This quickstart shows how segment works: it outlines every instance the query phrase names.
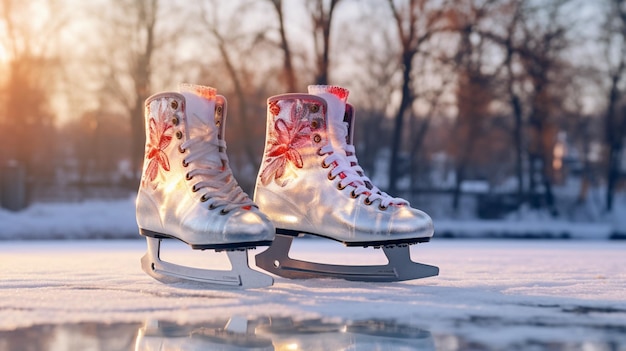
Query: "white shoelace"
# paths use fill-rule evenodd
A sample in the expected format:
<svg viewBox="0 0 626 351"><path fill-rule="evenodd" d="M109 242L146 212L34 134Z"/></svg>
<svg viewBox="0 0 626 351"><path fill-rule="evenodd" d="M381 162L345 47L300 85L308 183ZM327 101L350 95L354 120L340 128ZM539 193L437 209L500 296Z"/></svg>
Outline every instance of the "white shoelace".
<svg viewBox="0 0 626 351"><path fill-rule="evenodd" d="M396 205L409 205L409 202L406 200L398 197L394 197L384 192L377 187L365 174L364 170L360 166L357 159L356 155L356 151L354 145L346 144L348 145L344 145L348 161L356 173L360 175L361 179L367 186L371 187L370 191L375 194L379 194L382 198L388 199L389 203Z"/></svg>
<svg viewBox="0 0 626 351"><path fill-rule="evenodd" d="M180 148L190 151L184 162L193 166L187 174L187 179L201 179L193 185L194 192L206 188L206 192L202 198L206 202L210 210L223 206L222 213L226 213L236 208L256 206L253 202L237 183L228 164L228 158L226 154L226 144L224 140L220 140L210 135L203 136L192 138L182 143ZM218 152L221 162L221 166L207 160L209 156L213 155Z"/></svg>
<svg viewBox="0 0 626 351"><path fill-rule="evenodd" d="M400 198L395 198L382 191L377 187L373 183L365 174L363 170L359 165L354 146L346 143L348 132L348 123L341 121L332 121L332 129L335 135L334 142L339 148L343 149L343 153L336 154L330 145L323 147L320 152L330 154L325 161L325 165L336 164L329 174L332 179L339 174L343 174L344 178L339 183L340 188L350 185L355 188L352 193L353 198L365 194L365 203L370 204L377 200L381 201L379 205L382 210L392 205L409 205L408 201Z"/></svg>
<svg viewBox="0 0 626 351"><path fill-rule="evenodd" d="M324 160L323 167L333 167L329 172L329 178L333 179L338 176L342 177L337 186L342 189L348 186L354 187L351 193L353 197L357 198L361 195L365 195L364 203L369 205L378 200L380 201L379 206L384 209L392 205L397 205L406 204L406 201L394 198L381 191L376 186L371 189L367 187L366 182L371 182L367 177L358 173L358 169L363 170L357 165L356 167L351 165L349 158L336 152L331 144L327 144L319 150L320 155L328 155Z"/></svg>

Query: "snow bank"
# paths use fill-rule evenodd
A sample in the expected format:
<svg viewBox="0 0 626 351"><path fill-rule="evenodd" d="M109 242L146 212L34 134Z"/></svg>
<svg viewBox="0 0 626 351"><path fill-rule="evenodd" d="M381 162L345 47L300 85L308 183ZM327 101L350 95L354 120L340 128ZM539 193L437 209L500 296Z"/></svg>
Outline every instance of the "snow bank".
<svg viewBox="0 0 626 351"><path fill-rule="evenodd" d="M470 238L474 237L491 238L524 238L547 239L609 239L613 233L613 226L608 223L577 223L558 220L524 221L498 220L437 220L435 224L436 235L440 237Z"/></svg>
<svg viewBox="0 0 626 351"><path fill-rule="evenodd" d="M41 203L35 204L21 212L12 212L0 209L0 239L83 239L106 238L121 238L138 237L138 231L135 218L134 197L120 200L94 200L72 203Z"/></svg>

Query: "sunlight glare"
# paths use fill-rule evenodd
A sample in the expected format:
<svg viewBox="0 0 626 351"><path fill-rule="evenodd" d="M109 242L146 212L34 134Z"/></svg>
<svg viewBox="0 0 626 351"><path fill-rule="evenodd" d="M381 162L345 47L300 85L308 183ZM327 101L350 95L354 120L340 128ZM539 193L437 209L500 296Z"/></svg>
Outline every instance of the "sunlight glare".
<svg viewBox="0 0 626 351"><path fill-rule="evenodd" d="M4 47L0 43L0 62L4 62L8 61L8 53Z"/></svg>

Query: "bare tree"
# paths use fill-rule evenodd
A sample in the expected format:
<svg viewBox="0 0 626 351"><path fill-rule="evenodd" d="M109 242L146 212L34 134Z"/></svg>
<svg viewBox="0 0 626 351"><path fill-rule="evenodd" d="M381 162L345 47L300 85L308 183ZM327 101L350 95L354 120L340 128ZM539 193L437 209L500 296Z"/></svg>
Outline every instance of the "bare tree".
<svg viewBox="0 0 626 351"><path fill-rule="evenodd" d="M58 49L58 38L63 28L67 25L68 19L61 3L54 1L23 2L12 0L1 0L0 5L0 25L4 26L4 31L0 31L0 44L8 52L7 75L2 79L0 89L0 129L3 133L0 143L0 166L4 166L4 161L11 159L18 161L25 169L28 176L37 175L40 177L28 177L35 185L43 183L45 179L50 179L54 166L55 116L50 104L51 96L57 88L56 81L61 62ZM31 21L29 16L35 6L42 15L39 21Z"/></svg>
<svg viewBox="0 0 626 351"><path fill-rule="evenodd" d="M461 48L458 57L458 79L457 96L458 114L455 127L453 145L456 150L455 171L456 175L452 206L455 211L459 208L459 203L462 183L466 179L468 167L476 162L476 154L484 154L489 150L477 150L478 141L487 134L484 129L487 125L487 119L491 116L488 107L494 97L490 85L491 79L481 72L482 62L472 60L473 52L475 50L469 42L470 31L466 27L461 35Z"/></svg>
<svg viewBox="0 0 626 351"><path fill-rule="evenodd" d="M316 63L316 68L315 83L324 85L329 83L329 70L331 34L331 26L335 9L342 0L330 0L327 7L327 1L323 0L316 0L312 1L307 1L308 8L311 18L313 26L313 35Z"/></svg>
<svg viewBox="0 0 626 351"><path fill-rule="evenodd" d="M270 0L271 4L272 4L278 18L279 26L278 30L280 38L280 42L279 46L283 54L283 68L287 90L290 92L297 92L297 82L295 70L293 63L293 57L291 47L287 38L283 6L283 0Z"/></svg>
<svg viewBox="0 0 626 351"><path fill-rule="evenodd" d="M120 113L128 118L131 127L130 132L131 144L130 153L131 163L134 170L133 175L132 188L138 183L144 155L145 139L144 116L144 102L159 86L155 86L155 81L168 83L173 74L172 64L182 60L177 49L185 33L182 29L184 23L182 17L173 15L182 13L170 3L164 3L159 0L120 0L113 6L92 5L90 15L98 19L96 26L99 33L99 41L93 41L91 50L94 54L89 58L91 66L95 68L95 75L100 83L93 92L98 102L98 108L105 113Z"/></svg>
<svg viewBox="0 0 626 351"><path fill-rule="evenodd" d="M604 28L603 40L605 47L609 88L607 100L607 107L605 116L606 140L608 152L606 174L607 183L606 200L606 210L610 212L613 207L615 189L619 179L621 162L624 147L623 143L626 136L626 103L623 99L626 90L623 86L626 79L626 0L608 0L608 6Z"/></svg>
<svg viewBox="0 0 626 351"><path fill-rule="evenodd" d="M380 132L389 128L385 124L388 111L388 103L394 91L394 79L399 67L394 63L395 53L391 50L379 50L377 45L361 45L352 42L344 44L354 47L350 52L358 51L354 58L355 62L362 70L362 74L355 74L349 78L354 98L351 98L355 107L355 118L353 122L355 145L359 159L359 164L371 178L376 176L376 162L379 152L389 141L385 133ZM392 48L395 39L387 32L383 32L381 40L384 47ZM362 21L372 20L367 18Z"/></svg>
<svg viewBox="0 0 626 351"><path fill-rule="evenodd" d="M558 120L563 113L562 107L566 92L558 86L566 83L569 64L563 56L571 44L567 35L574 25L573 19L563 11L573 1L567 0L556 0L538 5L531 1L502 1L502 8L506 18L503 31L482 30L480 34L500 45L504 54L504 60L501 66L504 78L504 85L514 122L512 132L515 149L516 167L516 177L518 181L517 195L519 202L528 197L533 207L547 207L553 215L557 214L553 190L554 172L552 160L558 125ZM527 174L528 186L528 196L524 192L523 160L526 154L528 162Z"/></svg>
<svg viewBox="0 0 626 351"><path fill-rule="evenodd" d="M559 74L566 65L561 56L569 44L566 36L568 28L571 24L564 21L561 11L567 0L560 0L538 10L545 11L546 17L552 19L542 30L538 30L536 25L528 20L525 21L524 34L525 40L520 48L521 64L528 77L528 81L532 87L528 101L529 105L529 126L530 130L529 141L529 190L531 198L531 204L536 207L547 207L553 215L557 215L552 187L553 183L552 152L555 142L556 128L555 119L557 115L556 110L558 106L557 100L563 98L557 87ZM542 191L544 196L538 196Z"/></svg>
<svg viewBox="0 0 626 351"><path fill-rule="evenodd" d="M213 2L210 9L201 6L201 17L204 28L211 36L212 43L217 51L221 61L225 68L227 77L230 78L236 98L237 107L238 129L242 134L241 139L248 162L252 164L258 163L260 155L255 151L255 147L249 142L252 138L250 126L252 116L250 110L250 95L246 83L251 73L241 62L243 57L251 57L253 52L262 36L262 31L247 33L238 32L229 24L220 20L217 2ZM245 16L249 4L243 2L235 12L240 16Z"/></svg>
<svg viewBox="0 0 626 351"><path fill-rule="evenodd" d="M516 63L515 58L517 53L515 39L515 35L518 28L521 15L521 3L514 1L509 4L510 13L508 14L509 22L506 26L505 36L496 40L502 46L505 53L505 59L503 63L505 70L505 85L508 96L508 101L512 112L514 123L512 131L515 153L515 174L517 181L517 202L521 203L525 200L523 165L524 156L523 133L524 129L522 103L520 95L520 83L516 75L514 67ZM493 38L494 33L490 33L486 36Z"/></svg>
<svg viewBox="0 0 626 351"><path fill-rule="evenodd" d="M243 189L250 193L254 186L254 176L261 161L265 132L265 103L270 91L277 89L276 85L282 85L276 77L280 72L281 63L275 59L275 45L264 36L272 24L264 21L250 21L250 26L242 27L239 22L231 21L230 16L236 15L240 20L256 14L258 9L266 4L252 1L242 1L232 8L224 9L222 1L203 2L198 12L199 26L195 37L198 42L203 43L203 51L200 55L201 59L195 62L203 67L198 73L202 80L209 80L216 83L220 92L228 97L229 103L227 134L230 160L233 171Z"/></svg>
<svg viewBox="0 0 626 351"><path fill-rule="evenodd" d="M462 184L465 180L470 169L477 169L478 164L482 166L482 171L474 172L476 177L487 178L485 172L487 160L495 150L495 145L488 146L483 142L487 136L493 136L492 125L493 113L490 109L490 104L497 99L494 86L496 71L490 74L486 73L491 63L485 56L489 43L480 33L480 29L485 21L494 13L493 1L477 1L469 0L455 8L454 26L459 38L459 44L454 58L458 79L456 93L456 100L458 111L453 137L454 141L450 147L454 150L455 164L455 182L452 206L455 211L459 208Z"/></svg>
<svg viewBox="0 0 626 351"><path fill-rule="evenodd" d="M415 101L422 106L421 111L414 113L409 122L409 128L410 136L408 146L408 152L410 156L409 168L411 178L412 192L415 193L421 188L420 184L429 169L430 156L429 151L425 144L431 126L436 119L442 118L445 114L445 108L449 103L445 98L454 81L455 76L452 65L438 57L429 56L418 57L418 64L414 80L415 90ZM440 78L436 80L429 78L436 73ZM431 81L437 81L436 85Z"/></svg>
<svg viewBox="0 0 626 351"><path fill-rule="evenodd" d="M130 73L133 78L132 90L134 93L134 99L127 104L131 118L131 130L132 140L131 144L132 152L131 156L132 164L136 166L140 169L144 157L145 143L145 122L143 114L144 110L144 102L151 93L152 58L155 52L155 38L159 4L158 0L150 0L146 1L135 1L135 10L137 30L141 39L137 46L134 57L131 58L130 65ZM138 171L137 182L140 176Z"/></svg>
<svg viewBox="0 0 626 351"><path fill-rule="evenodd" d="M415 98L415 94L413 86L413 65L415 56L423 49L423 45L436 33L445 30L448 22L446 5L439 1L421 0L411 0L404 6L398 6L393 0L389 0L388 3L392 13L399 41L401 45L400 56L402 75L402 80L400 92L400 104L394 118L394 125L389 172L389 182L388 191L393 194L397 192L397 181L399 177L399 159L405 119L407 114L412 114L411 107Z"/></svg>
<svg viewBox="0 0 626 351"><path fill-rule="evenodd" d="M219 20L219 16L215 15L218 11L213 11L213 16L207 12L205 8L202 8L202 17L204 20L205 27L213 36L220 56L226 68L228 75L231 79L237 99L238 105L238 116L244 125L248 123L249 116L248 107L248 97L244 88L244 73L237 68L233 58L238 52L233 51L232 46L228 43L234 39L228 37L223 31L224 29ZM257 157L256 154L249 143L246 143L245 152L250 162L253 164ZM250 140L249 130L245 127L244 132L244 140ZM239 11L243 11L242 7Z"/></svg>

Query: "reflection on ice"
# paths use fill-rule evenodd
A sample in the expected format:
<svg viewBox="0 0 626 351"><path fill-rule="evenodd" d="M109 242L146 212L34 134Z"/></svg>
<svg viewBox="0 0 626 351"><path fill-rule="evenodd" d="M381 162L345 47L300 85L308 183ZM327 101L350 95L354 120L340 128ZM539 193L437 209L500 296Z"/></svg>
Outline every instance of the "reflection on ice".
<svg viewBox="0 0 626 351"><path fill-rule="evenodd" d="M138 330L135 351L170 350L274 350L271 339L257 336L254 332L250 332L245 324L243 330L239 329L243 325L237 321L233 323L221 321L216 321L191 325L180 325L175 323L160 321L150 321Z"/></svg>
<svg viewBox="0 0 626 351"><path fill-rule="evenodd" d="M112 324L97 322L82 322L84 323L54 325L50 324L36 325L29 327L6 331L0 331L0 351L71 351L100 350L105 351L132 350L135 339L136 330L140 327L142 323L116 323Z"/></svg>
<svg viewBox="0 0 626 351"><path fill-rule="evenodd" d="M458 329L445 332L431 332L419 326L378 319L347 321L338 318L326 319L302 319L287 317L273 317L269 316L248 318L234 316L197 323L178 323L170 321L122 322L116 323L89 322L70 324L55 324L39 325L7 331L0 331L0 351L28 350L47 351L100 350L104 351L129 350L139 351L256 350L298 351L305 350L381 351L386 350L447 350L452 351L469 350L478 351L511 350L592 351L626 350L625 345L612 337L602 340L591 338L586 341L559 341L542 338L515 339L506 341L497 339L499 334L516 332L512 330L493 329L493 325L476 325L480 330L494 330L493 340L479 340L463 334Z"/></svg>
<svg viewBox="0 0 626 351"><path fill-rule="evenodd" d="M270 317L251 319L234 317L227 321L217 321L192 325L179 325L171 322L155 321L148 322L138 331L135 351L172 350L436 350L430 332L408 325L401 325L391 321L371 321L339 322L314 319L296 320L292 318L274 318Z"/></svg>

